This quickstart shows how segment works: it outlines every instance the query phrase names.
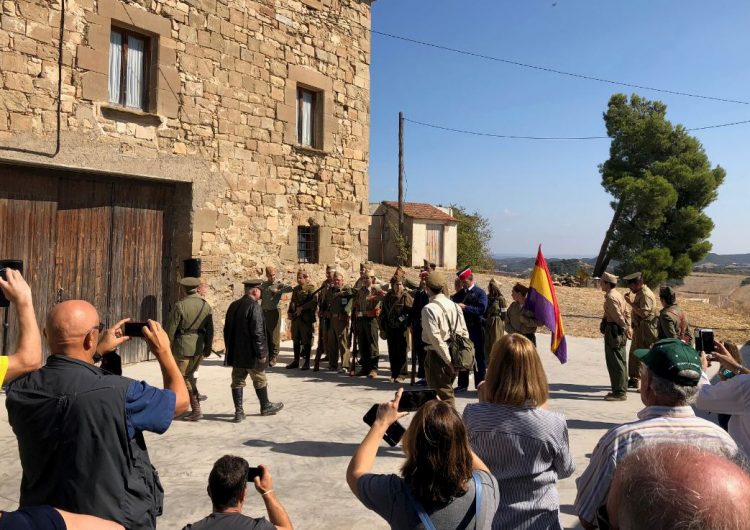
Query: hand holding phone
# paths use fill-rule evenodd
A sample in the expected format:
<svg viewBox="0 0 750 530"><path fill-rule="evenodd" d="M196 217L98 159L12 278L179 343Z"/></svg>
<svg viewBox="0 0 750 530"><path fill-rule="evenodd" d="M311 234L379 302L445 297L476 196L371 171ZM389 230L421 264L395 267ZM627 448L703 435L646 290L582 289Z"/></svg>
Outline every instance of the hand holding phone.
<svg viewBox="0 0 750 530"><path fill-rule="evenodd" d="M125 322L123 325L123 335L130 337L144 337L143 328L149 325L147 322Z"/></svg>
<svg viewBox="0 0 750 530"><path fill-rule="evenodd" d="M397 420L390 424L383 436L383 438L389 446L394 447L399 443L405 431L404 428ZM364 422L371 427L372 427L376 420L379 412L380 405L374 404L368 411L363 418Z"/></svg>
<svg viewBox="0 0 750 530"><path fill-rule="evenodd" d="M398 404L398 412L409 411L409 412L418 410L424 404L429 401L437 398L437 392L434 390L418 390L414 391L403 391Z"/></svg>

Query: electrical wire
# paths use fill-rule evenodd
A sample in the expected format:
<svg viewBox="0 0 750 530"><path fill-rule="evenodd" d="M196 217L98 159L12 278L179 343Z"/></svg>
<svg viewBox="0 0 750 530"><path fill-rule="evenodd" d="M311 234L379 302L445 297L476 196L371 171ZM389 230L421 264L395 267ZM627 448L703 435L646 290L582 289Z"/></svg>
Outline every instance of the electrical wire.
<svg viewBox="0 0 750 530"><path fill-rule="evenodd" d="M737 100L660 88L626 82L618 81L546 67L531 64L450 47L371 29L370 33L402 41L473 57L535 70L581 79L603 83L682 96L722 102L746 105L750 105L748 101Z"/></svg>
<svg viewBox="0 0 750 530"><path fill-rule="evenodd" d="M467 130L433 124L419 121L404 117L404 121L418 125L445 131L477 136L491 137L495 138L510 139L541 140L579 141L594 140L610 139L610 136L573 136L567 137L535 136L500 134ZM687 131L695 131L720 128L745 124L750 124L750 120L741 121L691 128L686 128Z"/></svg>

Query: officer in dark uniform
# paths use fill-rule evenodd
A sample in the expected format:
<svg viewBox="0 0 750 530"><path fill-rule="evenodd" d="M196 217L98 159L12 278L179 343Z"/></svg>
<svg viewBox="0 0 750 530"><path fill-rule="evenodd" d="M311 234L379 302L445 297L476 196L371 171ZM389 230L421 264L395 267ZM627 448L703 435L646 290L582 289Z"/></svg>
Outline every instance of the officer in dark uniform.
<svg viewBox="0 0 750 530"><path fill-rule="evenodd" d="M186 295L183 299L177 302L170 313L165 329L172 345L172 353L183 377L190 396L191 413L181 418L186 421L199 421L202 417L195 373L203 357L210 355L214 331L211 306L198 294L201 279L193 277L185 277L179 280L179 284L185 289Z"/></svg>
<svg viewBox="0 0 750 530"><path fill-rule="evenodd" d="M259 304L261 293L259 287L263 279L243 281L245 288L245 296L231 303L227 311L224 329L224 338L226 350L225 364L232 367L231 385L232 395L235 408L234 423L240 422L245 419L243 404L243 390L246 384L246 377L250 376L261 407L261 416L274 415L283 408L283 403L271 403L268 397L268 385L265 370L268 364L268 350L263 313Z"/></svg>

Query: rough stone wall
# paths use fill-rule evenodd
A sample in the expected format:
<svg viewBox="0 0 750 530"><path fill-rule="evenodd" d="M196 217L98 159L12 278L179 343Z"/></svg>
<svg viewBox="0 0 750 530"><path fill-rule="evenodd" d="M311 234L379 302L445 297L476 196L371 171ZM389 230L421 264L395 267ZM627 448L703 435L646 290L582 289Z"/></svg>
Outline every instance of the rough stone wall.
<svg viewBox="0 0 750 530"><path fill-rule="evenodd" d="M180 227L179 237L192 242L192 254L203 258L204 272L212 287L211 300L220 312L241 290L241 279L258 275L265 264L277 264L289 280L297 266L296 227L313 223L320 227L320 265L310 267L319 279L325 262L335 262L352 276L367 250L369 112L370 2L362 0L67 0L63 41L61 150L54 158L42 155L55 149L60 0L4 0L0 17L0 158L96 170L111 173L192 183L192 226ZM150 35L154 43L150 106L145 113L123 110L109 105L107 86L110 25L126 27ZM294 104L297 82L325 91L324 141L320 150L296 146ZM178 255L175 267L188 255Z"/></svg>

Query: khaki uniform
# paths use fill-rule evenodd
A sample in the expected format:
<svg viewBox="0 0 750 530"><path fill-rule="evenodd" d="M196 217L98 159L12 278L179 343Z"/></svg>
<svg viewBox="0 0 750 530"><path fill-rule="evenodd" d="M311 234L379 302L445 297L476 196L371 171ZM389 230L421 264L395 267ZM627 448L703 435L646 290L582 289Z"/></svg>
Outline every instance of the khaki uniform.
<svg viewBox="0 0 750 530"><path fill-rule="evenodd" d="M485 365L489 367L490 355L493 346L505 333L504 321L502 313L506 306L504 297L501 294L499 298L489 299L488 307L485 313L484 332L485 336L484 345L484 349ZM475 353L480 354L480 352Z"/></svg>
<svg viewBox="0 0 750 530"><path fill-rule="evenodd" d="M278 281L273 282L265 281L259 287L262 294L261 302L266 328L266 338L268 343L269 361L272 364L278 356L280 345L281 311L279 307L283 294L292 293L293 287Z"/></svg>
<svg viewBox="0 0 750 530"><path fill-rule="evenodd" d="M316 312L317 302L314 296L311 296L315 289L313 285L309 283L303 286L298 285L293 288L289 310L289 316L291 320L292 339L295 345L307 346L311 346L314 332L314 326L316 318ZM302 310L299 316L294 312L298 309Z"/></svg>
<svg viewBox="0 0 750 530"><path fill-rule="evenodd" d="M631 308L632 342L629 350L628 369L629 379L640 380L640 366L641 362L634 356L633 352L637 349L649 349L658 339L658 312L656 306L656 298L654 294L647 285L643 285L642 289L635 294Z"/></svg>
<svg viewBox="0 0 750 530"><path fill-rule="evenodd" d="M321 289L317 295L319 314L318 339L316 350L316 367L321 357L324 353L330 357L330 353L327 347L327 342L328 331L330 327L330 316L328 316L328 294L333 288L332 282L326 280L321 285Z"/></svg>
<svg viewBox="0 0 750 530"><path fill-rule="evenodd" d="M353 308L356 318L356 330L358 342L358 347L362 361L362 372L367 373L378 370L379 351L378 346L378 318L381 308L381 301L384 293L374 287L361 287L357 292Z"/></svg>
<svg viewBox="0 0 750 530"><path fill-rule="evenodd" d="M505 333L509 334L518 333L528 338L536 345L535 333L539 325L534 318L524 313L522 305L515 301L511 303L506 312L504 322Z"/></svg>
<svg viewBox="0 0 750 530"><path fill-rule="evenodd" d="M658 339L671 338L677 338L687 343L692 344L692 338L691 329L685 312L676 303L662 309L659 315L659 320Z"/></svg>
<svg viewBox="0 0 750 530"><path fill-rule="evenodd" d="M602 328L604 335L605 357L613 395L618 396L626 395L627 389L627 374L625 358L625 348L630 330L630 314L627 303L622 295L618 290L613 288L605 295Z"/></svg>
<svg viewBox="0 0 750 530"><path fill-rule="evenodd" d="M434 296L422 310L422 340L426 344L425 371L428 387L436 391L441 400L446 401L455 406L453 383L456 377L456 373L452 366L449 348L446 341L450 338L450 330L455 326L456 335L460 335L468 339L469 335L463 313L448 297L441 293Z"/></svg>
<svg viewBox="0 0 750 530"><path fill-rule="evenodd" d="M414 299L410 292L403 290L401 295L397 297L394 291L390 291L384 296L380 318L380 329L385 332L388 348L388 353L391 371L391 379L407 376L407 352L408 346L407 339L409 327L409 315Z"/></svg>
<svg viewBox="0 0 750 530"><path fill-rule="evenodd" d="M350 316L352 312L357 291L352 288L345 287L340 289L333 287L327 293L326 305L330 323L326 337L326 351L328 355L329 369L338 369L340 361L342 367L349 369L350 353L348 341Z"/></svg>
<svg viewBox="0 0 750 530"><path fill-rule="evenodd" d="M204 355L211 352L214 331L211 306L197 294L191 294L176 303L168 318L166 329L174 357L186 384L189 394L194 393L196 388L196 380L194 375Z"/></svg>

